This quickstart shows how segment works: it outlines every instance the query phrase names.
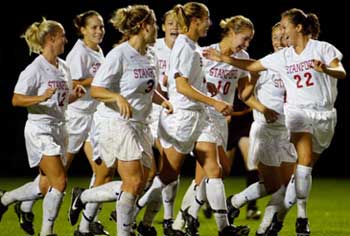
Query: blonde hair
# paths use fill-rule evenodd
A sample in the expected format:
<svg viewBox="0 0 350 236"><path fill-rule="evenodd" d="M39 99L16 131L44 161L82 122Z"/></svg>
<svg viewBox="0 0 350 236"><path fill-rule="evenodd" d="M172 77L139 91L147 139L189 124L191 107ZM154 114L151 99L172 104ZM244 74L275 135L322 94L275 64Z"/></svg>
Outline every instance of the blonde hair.
<svg viewBox="0 0 350 236"><path fill-rule="evenodd" d="M239 33L241 32L245 29L252 29L250 30L254 31L254 26L250 19L241 15L237 15L229 18L224 19L220 21L220 26L223 30L222 35L223 37L227 35L231 28L235 33Z"/></svg>
<svg viewBox="0 0 350 236"><path fill-rule="evenodd" d="M166 21L167 17L175 18L176 20L176 14L174 10L172 9L170 10L169 10L166 12L164 14L162 18L162 22L164 23Z"/></svg>
<svg viewBox="0 0 350 236"><path fill-rule="evenodd" d="M194 17L199 19L209 14L209 11L206 5L202 3L194 2L189 2L184 5L178 4L173 8L174 12L175 12L177 21L180 27L180 31L183 33L188 32L190 27L191 19Z"/></svg>
<svg viewBox="0 0 350 236"><path fill-rule="evenodd" d="M59 22L51 20L46 20L45 18L40 22L35 22L27 28L25 32L20 38L24 38L29 48L30 54L33 52L39 54L43 51L43 47L45 43L45 39L47 35L51 35L55 36L57 32L63 28L61 24Z"/></svg>
<svg viewBox="0 0 350 236"><path fill-rule="evenodd" d="M133 5L125 8L120 8L115 11L113 16L110 20L114 27L116 29L123 34L123 36L120 43L128 40L131 36L139 33L141 29L142 23L146 23L150 24L154 23L156 19L155 16L154 11L150 9L147 5Z"/></svg>

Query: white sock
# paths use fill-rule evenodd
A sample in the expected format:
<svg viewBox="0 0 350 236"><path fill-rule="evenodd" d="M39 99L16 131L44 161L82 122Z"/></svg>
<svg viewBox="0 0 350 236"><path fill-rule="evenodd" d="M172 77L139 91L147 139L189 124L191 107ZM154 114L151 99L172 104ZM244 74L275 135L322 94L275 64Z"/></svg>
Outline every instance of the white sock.
<svg viewBox="0 0 350 236"><path fill-rule="evenodd" d="M34 179L33 184L33 186L37 185L36 189L38 197L38 198L34 200L25 201L21 202L21 206L20 207L22 211L27 213L32 212L32 209L37 199L38 200L40 198L42 198L42 195L39 187L40 175L39 175Z"/></svg>
<svg viewBox="0 0 350 236"><path fill-rule="evenodd" d="M38 175L34 180L34 181L27 183L18 188L11 191L5 192L6 193L2 196L1 201L6 207L16 201L28 201L35 200L42 197L41 190L40 192L39 185L40 175Z"/></svg>
<svg viewBox="0 0 350 236"><path fill-rule="evenodd" d="M193 180L187 190L182 200L181 205L180 211L178 212L174 222L173 225L173 229L179 230L183 230L185 225L185 222L182 216L182 211L190 207L196 194L196 187L195 180Z"/></svg>
<svg viewBox="0 0 350 236"><path fill-rule="evenodd" d="M63 198L64 194L56 189L51 187L50 187L43 201L43 218L41 231L40 235L44 235L53 234L53 230L54 222L57 217Z"/></svg>
<svg viewBox="0 0 350 236"><path fill-rule="evenodd" d="M90 224L94 219L98 211L99 207L101 203L87 203L83 212L83 216L81 219L79 226L79 231L83 233L90 232L89 227Z"/></svg>
<svg viewBox="0 0 350 236"><path fill-rule="evenodd" d="M195 196L196 197L192 198L192 203L189 208L188 213L194 217L194 218L198 218L198 213L202 205L207 201L206 192L206 182L207 178L204 178L201 182L196 188Z"/></svg>
<svg viewBox="0 0 350 236"><path fill-rule="evenodd" d="M158 176L155 176L154 180L153 180L152 184L146 192L141 196L137 202L137 205L142 208L145 206L150 199L150 198L154 197L151 195L155 194L156 195L161 193L161 190L164 185L163 184ZM154 191L158 191L158 193L154 193Z"/></svg>
<svg viewBox="0 0 350 236"><path fill-rule="evenodd" d="M92 188L94 185L96 178L96 177L95 173L93 173L90 180L89 187L90 188Z"/></svg>
<svg viewBox="0 0 350 236"><path fill-rule="evenodd" d="M149 187L143 195L137 200L135 208L134 207L133 218L135 218L135 220L138 214L145 205L153 199L161 198L161 192L164 185L158 176L156 176L153 180Z"/></svg>
<svg viewBox="0 0 350 236"><path fill-rule="evenodd" d="M270 225L272 221L272 219L274 215L277 211L278 206L276 205L267 205L265 209L264 215L262 220L257 230L257 234L258 233L262 234L266 232L267 229Z"/></svg>
<svg viewBox="0 0 350 236"><path fill-rule="evenodd" d="M178 179L174 181L165 186L162 190L162 195L164 210L164 219L173 219L174 213L173 214L174 208L174 201L177 193L177 189L179 181Z"/></svg>
<svg viewBox="0 0 350 236"><path fill-rule="evenodd" d="M99 215L102 210L103 203L102 205L102 202L101 205L100 203L94 218L93 221L94 222L99 222Z"/></svg>
<svg viewBox="0 0 350 236"><path fill-rule="evenodd" d="M286 190L285 186L282 185L276 192L272 194L271 198L266 207L265 210L263 218L259 227L257 230L258 233L265 233L267 228L271 223L274 215L278 210L280 205L283 203L284 197Z"/></svg>
<svg viewBox="0 0 350 236"><path fill-rule="evenodd" d="M307 200L311 189L312 183L312 177L311 172L312 174L312 168L310 167L305 166L301 165L297 165L297 167L295 173L295 184L296 188L297 204L297 212L298 218L307 218L306 209Z"/></svg>
<svg viewBox="0 0 350 236"><path fill-rule="evenodd" d="M264 184L260 182L257 182L252 184L245 189L239 193L234 195L231 200L233 206L237 208L240 208L244 206L248 201L255 200L264 196L266 196L266 190Z"/></svg>
<svg viewBox="0 0 350 236"><path fill-rule="evenodd" d="M227 217L227 209L225 193L224 185L221 178L210 178L206 181L206 193L208 201L212 209L213 209L214 215L218 229L220 233L225 227L229 225Z"/></svg>
<svg viewBox="0 0 350 236"><path fill-rule="evenodd" d="M105 202L116 201L120 192L120 190L122 182L120 181L112 181L96 187L89 189L84 190L80 197L80 198L83 203L92 202L96 202L94 203L101 202Z"/></svg>
<svg viewBox="0 0 350 236"><path fill-rule="evenodd" d="M34 200L30 200L32 201L25 201L21 202L21 206L20 207L21 211L28 213L33 211L32 210L32 209L36 201Z"/></svg>
<svg viewBox="0 0 350 236"><path fill-rule="evenodd" d="M131 225L132 225L134 219L133 218L132 214L136 201L136 196L130 193L126 192L121 192L119 199L118 199L116 208L117 210L117 217L118 221L117 226L117 235L120 236L129 236L130 234Z"/></svg>
<svg viewBox="0 0 350 236"><path fill-rule="evenodd" d="M294 175L292 175L287 187L284 200L284 204L285 208L289 210L296 202L296 194L295 179Z"/></svg>

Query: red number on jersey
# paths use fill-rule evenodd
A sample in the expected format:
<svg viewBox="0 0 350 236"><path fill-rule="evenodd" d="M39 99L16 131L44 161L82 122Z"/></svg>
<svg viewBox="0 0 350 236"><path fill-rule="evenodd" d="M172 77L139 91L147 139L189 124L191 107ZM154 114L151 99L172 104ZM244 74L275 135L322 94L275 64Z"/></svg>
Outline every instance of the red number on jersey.
<svg viewBox="0 0 350 236"><path fill-rule="evenodd" d="M305 85L307 87L313 86L314 84L315 83L311 81L312 77L312 74L308 72L307 71L304 75L304 79L305 77L306 79ZM302 79L300 75L294 75L294 79L296 80L297 88L301 88L305 86L304 85L302 83Z"/></svg>
<svg viewBox="0 0 350 236"><path fill-rule="evenodd" d="M225 95L229 92L230 84L231 84L230 81L228 81L224 84L223 89L223 94ZM220 81L222 80L218 81L218 85L217 89L219 92L222 84L222 81Z"/></svg>

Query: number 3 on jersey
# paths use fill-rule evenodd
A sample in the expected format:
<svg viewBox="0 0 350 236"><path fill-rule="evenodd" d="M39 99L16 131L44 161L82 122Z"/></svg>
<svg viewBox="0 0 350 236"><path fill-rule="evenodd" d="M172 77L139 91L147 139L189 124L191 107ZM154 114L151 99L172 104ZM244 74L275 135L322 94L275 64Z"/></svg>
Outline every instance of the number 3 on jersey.
<svg viewBox="0 0 350 236"><path fill-rule="evenodd" d="M305 81L305 87L309 87L314 85L314 82L310 81L312 80L312 74L308 72L305 72L307 73L303 73L305 74L303 75L306 80ZM301 76L297 74L298 75L294 75L294 79L296 80L297 88L303 88L304 86L302 82L302 78Z"/></svg>
<svg viewBox="0 0 350 236"><path fill-rule="evenodd" d="M146 93L148 93L152 91L154 87L155 81L152 79L151 79L146 82L147 84L147 88L145 90Z"/></svg>

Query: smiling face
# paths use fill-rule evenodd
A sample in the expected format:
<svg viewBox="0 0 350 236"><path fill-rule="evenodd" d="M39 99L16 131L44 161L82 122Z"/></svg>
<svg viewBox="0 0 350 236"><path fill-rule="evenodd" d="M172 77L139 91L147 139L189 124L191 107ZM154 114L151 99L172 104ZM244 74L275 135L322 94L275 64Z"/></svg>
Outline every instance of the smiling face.
<svg viewBox="0 0 350 236"><path fill-rule="evenodd" d="M61 55L63 52L64 54L64 47L67 42L66 36L65 35L65 31L63 27L58 25L57 30L54 34L54 35L49 36L50 38L51 45L53 50L52 50L56 56Z"/></svg>
<svg viewBox="0 0 350 236"><path fill-rule="evenodd" d="M92 48L94 48L101 43L105 34L104 22L103 21L102 17L97 15L91 15L86 21L86 25L82 27L80 29L83 36L84 40L85 43Z"/></svg>
<svg viewBox="0 0 350 236"><path fill-rule="evenodd" d="M302 27L300 24L296 25L293 24L288 16L286 16L282 18L280 24L281 22L281 29L285 42L288 46L296 46L297 38L300 37L301 33Z"/></svg>
<svg viewBox="0 0 350 236"><path fill-rule="evenodd" d="M165 18L164 22L162 25L162 29L165 33L165 39L171 41L169 42L174 43L176 39L179 34L179 26L178 22L177 22L174 14L168 14Z"/></svg>
<svg viewBox="0 0 350 236"><path fill-rule="evenodd" d="M254 31L251 29L247 27L238 33L235 33L234 30L231 29L228 37L230 38L231 44L231 49L233 53L236 53L242 50L243 49L247 49L249 46L250 42L252 39L254 35Z"/></svg>
<svg viewBox="0 0 350 236"><path fill-rule="evenodd" d="M199 37L203 37L207 36L208 31L210 26L211 26L211 21L209 15L209 13L200 18L196 18L197 30Z"/></svg>
<svg viewBox="0 0 350 236"><path fill-rule="evenodd" d="M272 30L272 45L274 49L275 52L279 50L285 46L287 46L283 44L283 37L284 39L281 28L279 27L277 27Z"/></svg>

